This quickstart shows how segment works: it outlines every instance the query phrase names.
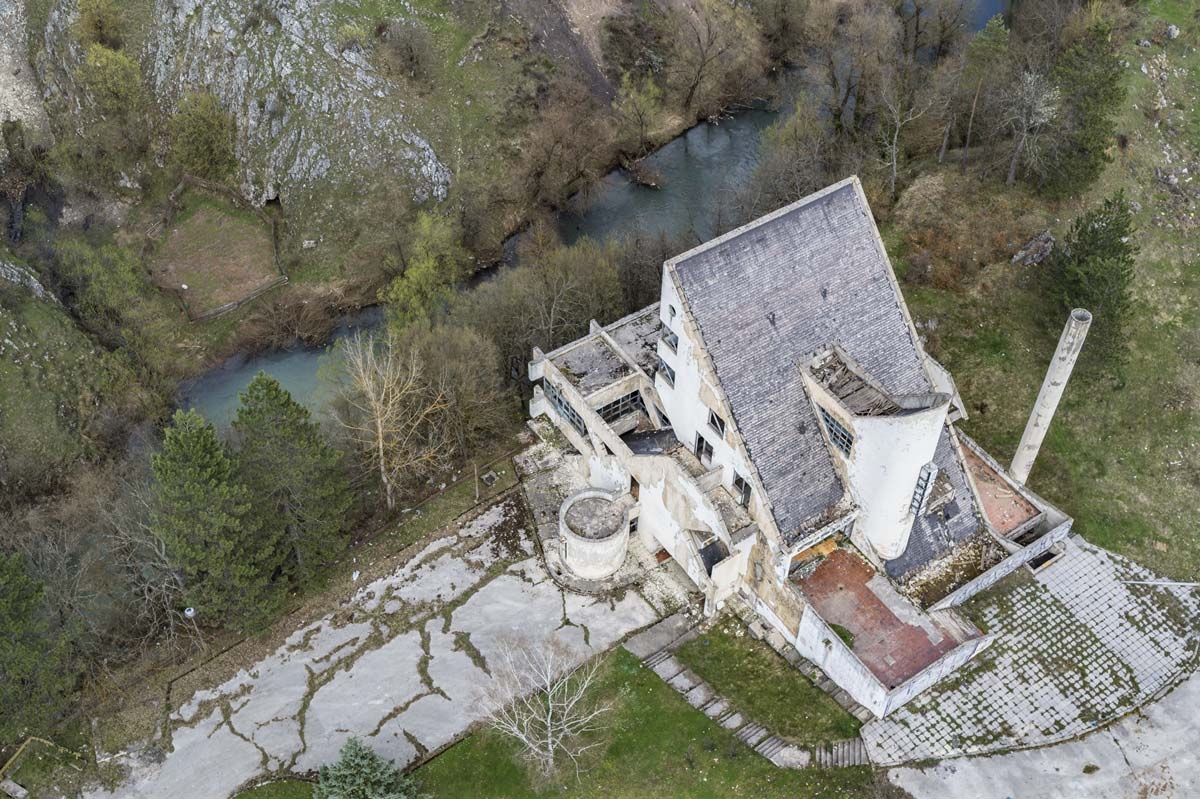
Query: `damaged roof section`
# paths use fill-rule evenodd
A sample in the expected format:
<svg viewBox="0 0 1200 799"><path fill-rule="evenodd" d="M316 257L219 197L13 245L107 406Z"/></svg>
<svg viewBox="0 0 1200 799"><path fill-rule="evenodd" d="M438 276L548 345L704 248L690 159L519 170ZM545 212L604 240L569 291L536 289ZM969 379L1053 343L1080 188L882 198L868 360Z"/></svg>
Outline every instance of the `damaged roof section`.
<svg viewBox="0 0 1200 799"><path fill-rule="evenodd" d="M901 407L849 361L836 347L817 357L810 371L814 378L853 414L861 416L886 415L898 412Z"/></svg>
<svg viewBox="0 0 1200 799"><path fill-rule="evenodd" d="M627 355L637 363L638 367L649 375L653 373L657 365L657 341L661 335L662 322L659 316L659 303L655 303L606 327L605 330Z"/></svg>
<svg viewBox="0 0 1200 799"><path fill-rule="evenodd" d="M631 363L648 375L653 373L656 363L656 342L661 332L662 323L658 317L658 302L602 328L593 327L593 333L549 354L548 358L585 397L635 373Z"/></svg>
<svg viewBox="0 0 1200 799"><path fill-rule="evenodd" d="M938 474L930 497L921 513L914 520L907 547L901 556L884 564L887 574L894 579L902 581L927 565L945 556L956 544L969 538L981 529L974 498L956 453L948 426L944 426L936 448L933 462L938 467Z"/></svg>
<svg viewBox="0 0 1200 799"><path fill-rule="evenodd" d="M632 370L621 356L600 336L592 336L582 340L578 344L551 357L552 362L584 396L632 374Z"/></svg>
<svg viewBox="0 0 1200 799"><path fill-rule="evenodd" d="M833 341L865 368L888 396L930 393L932 389L914 331L909 322L868 206L855 179L846 180L667 262L688 309L698 327L751 458L761 478L780 529L785 536L842 499L844 492L808 397L800 369Z"/></svg>

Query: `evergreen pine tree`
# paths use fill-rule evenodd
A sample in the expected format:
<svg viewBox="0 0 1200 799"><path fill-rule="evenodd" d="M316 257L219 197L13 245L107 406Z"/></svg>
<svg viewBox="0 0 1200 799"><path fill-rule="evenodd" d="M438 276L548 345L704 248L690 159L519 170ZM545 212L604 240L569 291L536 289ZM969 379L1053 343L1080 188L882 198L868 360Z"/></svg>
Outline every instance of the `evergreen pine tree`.
<svg viewBox="0 0 1200 799"><path fill-rule="evenodd" d="M1052 256L1051 273L1057 295L1065 310L1080 307L1088 309L1094 316L1083 354L1085 361L1118 372L1125 353L1127 323L1132 304L1131 286L1134 274L1134 259L1137 249L1133 241L1132 211L1122 192L1075 219L1069 231Z"/></svg>
<svg viewBox="0 0 1200 799"><path fill-rule="evenodd" d="M1061 95L1063 118L1060 135L1051 139L1041 161L1045 164L1045 193L1055 197L1077 196L1099 176L1110 159L1106 152L1114 141L1115 118L1125 94L1121 76L1121 64L1109 22L1099 22L1094 25L1060 57L1052 72L1052 78Z"/></svg>
<svg viewBox="0 0 1200 799"><path fill-rule="evenodd" d="M278 606L282 581L278 581L279 562L277 536L274 531L261 529L251 507L251 496L235 475L234 465L211 424L194 411L177 411L166 431L163 450L151 458L158 498L153 521L154 532L164 543L188 585L186 601L197 609L205 625L249 625L266 617Z"/></svg>
<svg viewBox="0 0 1200 799"><path fill-rule="evenodd" d="M409 777L400 772L391 761L386 760L356 738L350 738L341 749L338 760L335 764L320 768L318 783L313 793L313 799L420 799L415 782Z"/></svg>
<svg viewBox="0 0 1200 799"><path fill-rule="evenodd" d="M249 490L261 528L278 530L286 572L298 585L308 584L320 575L320 567L338 554L345 546L345 533L352 500L348 479L340 463L340 454L326 443L308 410L295 401L274 378L260 372L243 393L233 426L239 437L237 464L241 481Z"/></svg>
<svg viewBox="0 0 1200 799"><path fill-rule="evenodd" d="M61 710L75 675L70 671L66 639L51 630L43 601L43 586L29 576L19 555L6 556L0 552L0 741L13 742L30 733L47 731L42 728Z"/></svg>

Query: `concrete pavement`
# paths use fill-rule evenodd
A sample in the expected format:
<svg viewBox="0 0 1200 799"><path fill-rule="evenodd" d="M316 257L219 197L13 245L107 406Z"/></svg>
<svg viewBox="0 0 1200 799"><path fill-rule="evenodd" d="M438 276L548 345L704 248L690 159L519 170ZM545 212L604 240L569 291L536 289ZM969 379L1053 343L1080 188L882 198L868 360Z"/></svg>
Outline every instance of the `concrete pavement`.
<svg viewBox="0 0 1200 799"><path fill-rule="evenodd" d="M919 799L943 799L947 797L969 797L981 799L1181 799L1200 796L1200 675L1194 675L1164 698L1108 728L1075 741L1048 747L987 757L950 759L927 769L899 768L889 771L889 779Z"/></svg>

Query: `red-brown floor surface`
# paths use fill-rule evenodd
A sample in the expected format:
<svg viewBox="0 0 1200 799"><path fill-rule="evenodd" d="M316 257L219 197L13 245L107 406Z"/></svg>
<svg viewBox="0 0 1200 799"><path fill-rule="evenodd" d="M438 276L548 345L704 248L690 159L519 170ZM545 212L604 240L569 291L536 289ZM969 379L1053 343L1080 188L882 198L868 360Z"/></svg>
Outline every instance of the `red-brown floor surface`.
<svg viewBox="0 0 1200 799"><path fill-rule="evenodd" d="M983 504L983 510L989 521L999 534L1006 535L1038 514L1037 508L1021 496L990 466L967 447L962 447L966 463L978 490Z"/></svg>
<svg viewBox="0 0 1200 799"><path fill-rule="evenodd" d="M955 647L958 643L947 633L943 633L940 641L934 643L925 629L903 622L867 584L877 574L873 567L860 556L846 549L839 548L830 554L807 579L800 582L803 593L826 622L844 627L854 635L853 651L885 685L896 687Z"/></svg>

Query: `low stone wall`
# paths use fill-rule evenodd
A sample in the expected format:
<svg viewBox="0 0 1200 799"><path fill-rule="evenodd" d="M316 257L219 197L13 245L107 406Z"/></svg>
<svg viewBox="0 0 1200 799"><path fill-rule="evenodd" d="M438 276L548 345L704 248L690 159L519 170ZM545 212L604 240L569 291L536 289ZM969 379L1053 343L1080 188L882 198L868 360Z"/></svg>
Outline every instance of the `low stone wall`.
<svg viewBox="0 0 1200 799"><path fill-rule="evenodd" d="M995 638L991 635L987 635L964 642L888 693L884 716L896 710L955 671L980 652L988 647Z"/></svg>
<svg viewBox="0 0 1200 799"><path fill-rule="evenodd" d="M826 623L810 605L803 612L795 642L796 649L805 657L811 661L852 697L879 718L887 713L889 702L888 689Z"/></svg>

